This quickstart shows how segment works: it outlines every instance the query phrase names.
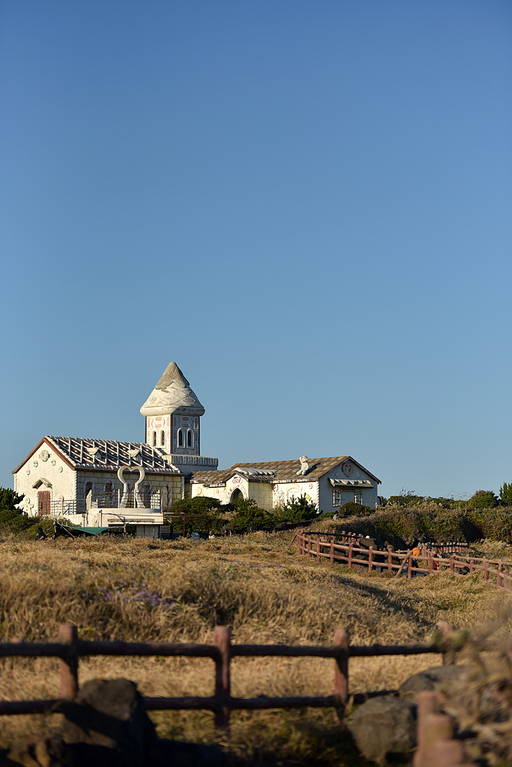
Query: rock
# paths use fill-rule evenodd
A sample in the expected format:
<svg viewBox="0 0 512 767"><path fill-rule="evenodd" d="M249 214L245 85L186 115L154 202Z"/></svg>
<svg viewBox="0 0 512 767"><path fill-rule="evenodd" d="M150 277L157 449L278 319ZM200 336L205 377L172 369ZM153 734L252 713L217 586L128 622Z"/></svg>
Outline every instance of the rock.
<svg viewBox="0 0 512 767"><path fill-rule="evenodd" d="M359 749L367 759L383 764L390 755L397 754L405 755L411 754L416 745L416 705L405 699L388 696L370 699L360 706L349 723L349 728Z"/></svg>
<svg viewBox="0 0 512 767"><path fill-rule="evenodd" d="M147 714L142 697L138 691L135 683L125 679L103 680L97 679L86 682L79 691L75 700L62 703L61 710L65 717L62 733L64 742L69 745L82 744L95 747L99 757L104 749L108 750L108 758L114 763L128 767L143 767L146 763L146 759L157 747L157 738L154 726ZM87 751L81 746L80 752Z"/></svg>
<svg viewBox="0 0 512 767"><path fill-rule="evenodd" d="M468 666L460 665L446 665L444 666L432 667L416 674L403 682L398 691L400 698L412 701L416 701L418 693L423 691L441 689L446 685L459 680L466 672Z"/></svg>
<svg viewBox="0 0 512 767"><path fill-rule="evenodd" d="M59 711L64 715L62 739L57 737L46 738L42 736L30 738L16 745L8 751L0 752L0 767L92 767L182 767L224 767L226 759L222 751L216 747L157 738L154 726L147 714L142 697L134 683L125 679L105 680L96 679L85 683L74 700L60 703Z"/></svg>
<svg viewBox="0 0 512 767"><path fill-rule="evenodd" d="M61 739L55 737L33 736L22 741L14 746L6 753L0 755L0 767L16 766L29 767L72 767L74 761L66 746Z"/></svg>

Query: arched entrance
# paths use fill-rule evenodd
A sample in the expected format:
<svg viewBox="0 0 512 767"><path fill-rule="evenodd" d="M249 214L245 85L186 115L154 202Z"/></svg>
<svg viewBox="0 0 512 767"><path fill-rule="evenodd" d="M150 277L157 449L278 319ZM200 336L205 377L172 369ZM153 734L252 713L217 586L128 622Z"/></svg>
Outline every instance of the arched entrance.
<svg viewBox="0 0 512 767"><path fill-rule="evenodd" d="M238 488L236 488L232 493L230 499L230 503L233 503L238 500L243 500L244 498L242 491Z"/></svg>

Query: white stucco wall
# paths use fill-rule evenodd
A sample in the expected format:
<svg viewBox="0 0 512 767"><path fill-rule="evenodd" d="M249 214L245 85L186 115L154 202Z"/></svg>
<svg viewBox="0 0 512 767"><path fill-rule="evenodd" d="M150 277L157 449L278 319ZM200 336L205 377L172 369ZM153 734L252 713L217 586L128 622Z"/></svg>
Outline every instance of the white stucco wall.
<svg viewBox="0 0 512 767"><path fill-rule="evenodd" d="M38 509L38 492L48 490L51 494L52 501L62 498L71 499L75 497L76 487L76 478L75 471L64 462L57 452L50 447L43 443L18 470L14 477L14 486L17 493L26 496L20 506L31 516L36 516ZM41 480L43 484L38 488L34 488L34 484ZM50 483L51 487L46 486L45 480Z"/></svg>
<svg viewBox="0 0 512 767"><path fill-rule="evenodd" d="M348 475L343 470L344 464L335 468L321 478L319 482L319 507L320 511L325 512L333 511L345 502L354 501L354 497L356 493L361 493L361 501L363 505L373 508L377 502L378 484L372 477L361 469L355 463L351 463L352 468ZM353 486L339 489L342 490L341 502L333 504L333 492L334 488L330 482L330 478L335 479L358 481L368 481L372 483L372 487L361 487Z"/></svg>

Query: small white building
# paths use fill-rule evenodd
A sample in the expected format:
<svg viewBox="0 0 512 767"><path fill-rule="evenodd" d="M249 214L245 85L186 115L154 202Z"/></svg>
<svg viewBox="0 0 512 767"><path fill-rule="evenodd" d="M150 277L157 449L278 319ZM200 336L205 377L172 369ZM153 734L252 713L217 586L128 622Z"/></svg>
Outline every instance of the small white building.
<svg viewBox="0 0 512 767"><path fill-rule="evenodd" d="M223 503L232 502L238 498L252 499L261 507L269 511L290 500L304 496L315 504L320 512L334 511L346 502L351 501L373 508L377 502L377 488L381 481L350 456L309 459L304 456L298 460L255 463L239 463L225 470L210 472L195 472L190 479L192 497L202 495L218 499Z"/></svg>

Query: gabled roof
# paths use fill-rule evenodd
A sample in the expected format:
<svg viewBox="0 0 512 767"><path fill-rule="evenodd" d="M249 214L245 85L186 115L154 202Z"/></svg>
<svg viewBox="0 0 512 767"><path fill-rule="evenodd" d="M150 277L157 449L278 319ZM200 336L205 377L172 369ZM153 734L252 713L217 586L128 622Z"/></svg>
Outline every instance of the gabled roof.
<svg viewBox="0 0 512 767"><path fill-rule="evenodd" d="M171 362L167 367L149 397L139 411L144 416L163 415L175 412L187 415L203 415L205 410L195 394L191 389L189 383L175 362Z"/></svg>
<svg viewBox="0 0 512 767"><path fill-rule="evenodd" d="M107 440L65 437L55 437L46 435L17 468L12 473L16 473L39 448L44 443L57 452L69 467L76 469L92 469L96 471L106 470L110 471L117 470L122 466L135 468L142 467L148 473L182 474L179 470L167 462L162 451L158 448L154 448L145 443L128 442Z"/></svg>
<svg viewBox="0 0 512 767"><path fill-rule="evenodd" d="M194 472L190 482L203 484L207 486L220 486L225 484L233 475L238 474L245 477L251 482L255 481L271 483L295 482L308 482L315 481L346 461L350 461L378 483L381 481L350 456L340 456L315 459L307 458L309 468L305 474L299 474L301 467L301 461L297 459L289 461L277 461L254 463L238 463L224 470Z"/></svg>

